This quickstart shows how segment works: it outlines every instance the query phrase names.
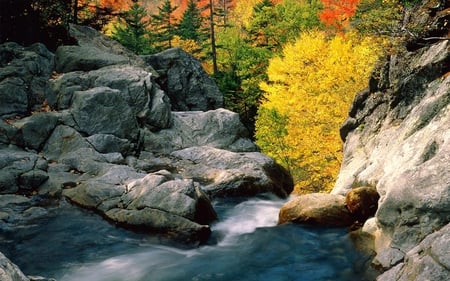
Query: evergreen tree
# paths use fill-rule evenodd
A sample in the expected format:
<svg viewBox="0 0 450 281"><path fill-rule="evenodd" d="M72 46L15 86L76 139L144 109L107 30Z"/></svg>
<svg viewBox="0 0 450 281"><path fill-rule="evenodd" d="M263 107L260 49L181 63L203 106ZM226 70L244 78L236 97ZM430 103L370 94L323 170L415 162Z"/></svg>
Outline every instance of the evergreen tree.
<svg viewBox="0 0 450 281"><path fill-rule="evenodd" d="M201 31L203 19L201 15L200 9L197 5L195 0L189 0L186 9L181 18L178 28L177 32L179 36L183 39L190 39L198 42L205 38Z"/></svg>
<svg viewBox="0 0 450 281"><path fill-rule="evenodd" d="M172 40L177 30L176 20L173 13L179 6L172 6L171 0L165 0L162 5L158 9L158 14L152 15L152 25L154 34L156 38L155 38L161 49L170 48L172 47Z"/></svg>
<svg viewBox="0 0 450 281"><path fill-rule="evenodd" d="M149 22L146 18L147 14L146 10L135 1L134 2L130 9L121 15L119 23L114 26L114 30L112 36L112 38L116 40L124 46L137 54L143 54L148 53L151 51L150 47L151 43L148 37L148 33L147 28L149 26Z"/></svg>

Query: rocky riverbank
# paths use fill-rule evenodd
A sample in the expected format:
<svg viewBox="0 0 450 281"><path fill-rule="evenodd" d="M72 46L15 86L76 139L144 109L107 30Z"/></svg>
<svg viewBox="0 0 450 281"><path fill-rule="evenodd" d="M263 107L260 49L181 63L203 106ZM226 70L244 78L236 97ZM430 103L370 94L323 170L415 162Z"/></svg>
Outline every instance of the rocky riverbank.
<svg viewBox="0 0 450 281"><path fill-rule="evenodd" d="M43 216L63 198L81 207L93 210L111 222L124 227L159 235L181 242L195 245L206 241L210 234L209 224L217 218L211 203L210 198L229 196L250 196L269 191L284 198L292 191L293 184L291 176L270 158L260 153L250 139L237 114L223 109L223 96L198 62L180 49L171 49L159 54L142 58L131 54L120 45L92 29L73 25L70 32L78 45L61 47L53 54L40 44L24 47L10 42L0 46L0 229L10 233L15 227ZM2 254L0 261L0 275L2 280L29 280Z"/></svg>
<svg viewBox="0 0 450 281"><path fill-rule="evenodd" d="M405 45L387 57L382 66L371 77L368 88L356 96L347 118L341 129L341 135L344 142L344 157L338 179L331 195L319 196L306 195L295 199L299 204L287 203L280 212L280 222L291 221L305 223L318 222L338 225L353 224L355 217L349 219L350 207L343 197L362 186L375 189L379 196L378 206L372 219L364 215L362 232L373 238L376 255L373 264L383 272L376 280L382 281L399 280L448 280L450 276L450 166L450 60L449 23L450 7L448 1L418 1L407 8L402 29L407 31ZM374 201L370 200L359 209L369 214ZM323 218L323 209L331 209L333 205L332 212L326 212L327 219ZM309 209L312 203L317 207L313 210Z"/></svg>

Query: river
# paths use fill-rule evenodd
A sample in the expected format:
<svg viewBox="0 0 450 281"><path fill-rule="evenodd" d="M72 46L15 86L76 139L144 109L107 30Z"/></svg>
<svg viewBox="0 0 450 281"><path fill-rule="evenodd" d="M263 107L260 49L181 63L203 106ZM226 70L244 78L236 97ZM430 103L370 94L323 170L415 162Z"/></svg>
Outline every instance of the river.
<svg viewBox="0 0 450 281"><path fill-rule="evenodd" d="M214 201L214 205L220 219L212 225L213 234L209 242L205 245L193 248L180 247L159 239L153 236L128 231L110 224L92 212L81 210L65 202L47 218L6 233L1 233L0 250L19 266L27 275L38 275L55 278L59 281L170 281L199 280L286 281L290 280L309 281L334 280L332 281L374 280L374 272L367 267L369 257L357 251L348 236L346 228L320 228L289 224L277 226L278 211L285 201L266 195L258 197L246 200L240 199Z"/></svg>

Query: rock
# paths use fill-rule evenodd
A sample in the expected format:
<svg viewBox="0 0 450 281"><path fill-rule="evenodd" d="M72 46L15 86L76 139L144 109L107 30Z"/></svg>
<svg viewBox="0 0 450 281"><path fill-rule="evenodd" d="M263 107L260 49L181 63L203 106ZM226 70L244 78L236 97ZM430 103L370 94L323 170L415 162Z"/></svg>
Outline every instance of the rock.
<svg viewBox="0 0 450 281"><path fill-rule="evenodd" d="M293 182L289 173L269 157L257 152L237 153L206 146L200 147L192 147L173 152L171 155L179 159L176 163L178 167L178 172L185 178L191 178L202 184L207 194L212 197L235 196L249 196L259 194L257 193L271 192L283 198L287 197L293 189Z"/></svg>
<svg viewBox="0 0 450 281"><path fill-rule="evenodd" d="M94 135L87 137L86 140L95 150L101 153L109 153L118 152L124 155L128 155L133 149L133 145L130 141L126 139L122 139L110 134L94 134Z"/></svg>
<svg viewBox="0 0 450 281"><path fill-rule="evenodd" d="M46 98L49 91L47 82L52 72L54 63L53 54L43 45L38 43L27 47L23 47L15 43L9 42L0 45L0 116L6 117L19 116L24 116L28 114L33 110L39 109Z"/></svg>
<svg viewBox="0 0 450 281"><path fill-rule="evenodd" d="M101 134L111 134L120 138L136 139L138 127L136 119L131 109L121 95L119 91L105 87L98 87L85 91L78 91L74 93L73 104L70 111L77 126L77 131L81 132L88 135Z"/></svg>
<svg viewBox="0 0 450 281"><path fill-rule="evenodd" d="M223 107L224 103L222 94L215 83L203 69L200 62L184 51L180 48L171 48L160 53L143 57L148 64L158 71L159 77L156 81L167 94L169 97L174 111L205 111L217 109Z"/></svg>
<svg viewBox="0 0 450 281"><path fill-rule="evenodd" d="M240 120L238 114L225 109L219 109L205 112L173 112L173 124L171 128L155 132L146 131L144 135L144 149L148 151L154 151L168 153L173 151L195 146L209 146L222 149L244 152L245 151L256 151L256 147L248 138L248 132Z"/></svg>
<svg viewBox="0 0 450 281"><path fill-rule="evenodd" d="M44 143L48 138L57 124L59 119L57 115L53 113L49 112L44 112L40 113L37 113L10 123L18 129L19 136L17 142L21 143L23 147L32 149L37 151L41 150Z"/></svg>
<svg viewBox="0 0 450 281"><path fill-rule="evenodd" d="M49 177L47 173L47 172L40 170L33 170L24 173L19 176L19 188L23 190L31 191L35 190L43 184Z"/></svg>
<svg viewBox="0 0 450 281"><path fill-rule="evenodd" d="M402 265L410 251L419 245L424 238L448 224L450 213L450 174L448 166L450 159L450 77L448 73L450 62L449 41L436 38L421 38L430 35L427 31L448 34L448 26L443 25L438 29L435 23L444 21L447 7L443 1L426 1L421 4L413 5L407 9L404 24L407 28L420 22L420 29L407 50L401 49L389 56L372 78L370 88L359 94L349 113L351 120L347 122L342 131L345 140L343 161L333 194L346 194L352 187L364 185L375 186L380 197L378 208L374 219L369 219L363 229L367 229L373 234L377 256L373 262L385 270L392 268L381 280L435 280L439 280L441 272L427 256L422 259L408 259L408 269ZM425 275L412 273L407 278L407 271L421 268ZM439 260L443 254L435 253L433 260ZM444 251L450 252L448 245L443 247Z"/></svg>
<svg viewBox="0 0 450 281"><path fill-rule="evenodd" d="M140 58L114 40L110 38L90 27L70 24L69 29L70 36L77 42L77 46L66 46L58 48L56 52L56 69L60 72L68 72L80 70L85 71L98 69L108 65L119 64L128 64L142 67L156 75L156 71L149 66Z"/></svg>
<svg viewBox="0 0 450 281"><path fill-rule="evenodd" d="M170 103L168 98L151 79L152 74L140 67L125 65L116 65L108 67L104 67L94 71L86 72L74 72L66 73L57 77L51 81L53 96L50 103L59 110L71 108L73 96L76 91L84 91L91 90L98 87L108 87L119 91L120 95L126 102L133 112L136 119L152 128L161 129L170 127L171 122Z"/></svg>
<svg viewBox="0 0 450 281"><path fill-rule="evenodd" d="M46 180L47 176L45 170L47 166L47 162L37 154L30 152L26 152L16 147L11 146L6 148L0 148L0 194L15 193L19 191L19 189L30 190L35 190Z"/></svg>
<svg viewBox="0 0 450 281"><path fill-rule="evenodd" d="M50 160L58 161L67 154L82 148L92 148L92 146L83 138L81 134L74 129L68 126L62 125L58 125L55 129L45 144L42 152L45 157Z"/></svg>
<svg viewBox="0 0 450 281"><path fill-rule="evenodd" d="M340 195L336 195L321 193L310 193L312 194L307 194L296 197L289 201L284 205L282 207L279 214L279 224L290 222L301 223L323 226L348 226L353 225L354 221L351 215L345 206L345 197Z"/></svg>
<svg viewBox="0 0 450 281"><path fill-rule="evenodd" d="M118 64L124 64L128 63L127 57L115 54L107 53L97 48L90 46L60 46L56 51L56 71L59 73L65 73L75 71L89 71L98 69L106 66Z"/></svg>
<svg viewBox="0 0 450 281"><path fill-rule="evenodd" d="M400 263L391 269L387 271L378 277L376 281L384 281L397 280L401 281L414 280L447 280L450 275L450 253L448 250L448 246L450 242L450 224L447 224L445 227L429 235L418 245L405 254L405 259Z"/></svg>
<svg viewBox="0 0 450 281"><path fill-rule="evenodd" d="M0 252L0 280L5 281L29 281L29 279L22 273L20 269L5 256Z"/></svg>
<svg viewBox="0 0 450 281"><path fill-rule="evenodd" d="M206 195L198 189L192 180L184 179L175 179L168 171L161 171L144 176L128 167L115 166L101 176L85 182L73 188L65 190L62 193L72 201L82 206L97 210L110 220L126 227L168 235L175 239L190 243L206 241L210 233L209 227L203 223L209 223L215 219L216 215Z"/></svg>
<svg viewBox="0 0 450 281"><path fill-rule="evenodd" d="M379 195L375 187L367 186L355 188L349 191L346 195L345 200L345 204L347 208L355 219L360 223L364 222L369 218L374 216L378 206Z"/></svg>

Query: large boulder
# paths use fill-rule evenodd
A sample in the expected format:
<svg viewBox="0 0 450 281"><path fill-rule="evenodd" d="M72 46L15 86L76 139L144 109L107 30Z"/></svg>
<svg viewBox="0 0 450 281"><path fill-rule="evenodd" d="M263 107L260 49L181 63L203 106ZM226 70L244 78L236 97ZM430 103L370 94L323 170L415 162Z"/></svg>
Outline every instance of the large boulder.
<svg viewBox="0 0 450 281"><path fill-rule="evenodd" d="M110 220L129 228L164 234L181 241L191 243L204 242L209 238L210 230L208 224L217 217L205 193L192 180L175 178L167 171L161 171L145 175L136 172L132 169L121 166L111 168L101 176L84 182L73 188L64 190L64 195L74 202L82 206L97 210Z"/></svg>
<svg viewBox="0 0 450 281"><path fill-rule="evenodd" d="M238 114L225 109L218 109L205 112L173 112L172 117L172 127L156 132L147 131L144 136L144 149L150 151L156 151L166 153L195 146L207 146L234 151L256 151L256 146L252 143L248 137L248 132L240 120Z"/></svg>
<svg viewBox="0 0 450 281"><path fill-rule="evenodd" d="M106 66L119 64L126 65L133 65L145 68L149 72L156 74L157 73L140 58L114 40L106 36L90 27L70 24L69 33L72 38L78 44L73 46L62 46L57 49L56 54L56 70L61 73L77 71L89 71L99 69Z"/></svg>
<svg viewBox="0 0 450 281"><path fill-rule="evenodd" d="M349 226L353 224L354 220L345 206L345 197L340 195L336 195L321 193L313 193L309 194L301 195L292 199L282 206L279 215L279 224L290 222L322 226Z"/></svg>
<svg viewBox="0 0 450 281"><path fill-rule="evenodd" d="M133 115L138 122L153 128L161 129L170 127L171 121L171 106L168 98L162 90L157 85L152 82L152 74L146 71L141 67L125 65L114 65L87 72L71 72L60 75L51 80L52 91L53 95L49 102L52 107L59 110L67 109L72 106L75 92L93 90L91 89L106 87L118 91L118 93L131 109Z"/></svg>
<svg viewBox="0 0 450 281"><path fill-rule="evenodd" d="M78 91L74 93L73 102L70 112L75 122L77 131L87 135L102 134L110 134L119 138L136 139L138 132L138 124L131 108L122 97L120 91L105 87L99 87L84 91Z"/></svg>
<svg viewBox="0 0 450 281"><path fill-rule="evenodd" d="M159 77L155 80L167 94L171 101L173 111L205 111L220 108L224 106L223 95L212 78L205 72L199 61L184 51L180 48L172 48L156 54L143 57L147 63L157 70Z"/></svg>
<svg viewBox="0 0 450 281"><path fill-rule="evenodd" d="M28 47L23 47L15 43L9 42L0 45L0 116L4 117L23 116L29 115L31 111L39 109L49 93L47 82L53 70L54 60L54 56L43 44L35 44Z"/></svg>
<svg viewBox="0 0 450 281"><path fill-rule="evenodd" d="M197 147L192 147L173 152L171 155L177 159L178 172L185 178L191 178L201 183L208 194L212 197L235 196L249 196L259 194L257 193L271 192L283 198L287 197L293 190L293 183L292 178L286 170L269 157L257 152L238 153L206 146L201 146Z"/></svg>
<svg viewBox="0 0 450 281"><path fill-rule="evenodd" d="M424 238L448 224L450 216L450 170L448 164L450 160L450 77L447 70L450 63L450 40L415 38L415 42L421 42L409 50L400 50L395 54L389 56L388 60L371 78L369 88L357 96L349 114L349 118L340 133L345 141L342 165L337 181L332 193L345 195L354 186L368 185L375 186L380 196L378 209L374 219L369 219L364 226L374 238L377 255L374 262L386 270L393 268L385 276L392 274L390 280L426 280L412 270L406 270L425 266L421 260L408 258L407 254L419 244ZM441 18L446 7L443 1L435 1L426 5L412 5L412 13L421 14L420 18L426 20L419 25L425 28L433 25L434 18ZM446 258L440 250L432 253L435 260L440 260ZM442 245L443 251L450 252L449 243ZM442 228L443 232L448 232L448 228ZM402 263L408 266L395 266ZM400 273L399 268L405 268Z"/></svg>

